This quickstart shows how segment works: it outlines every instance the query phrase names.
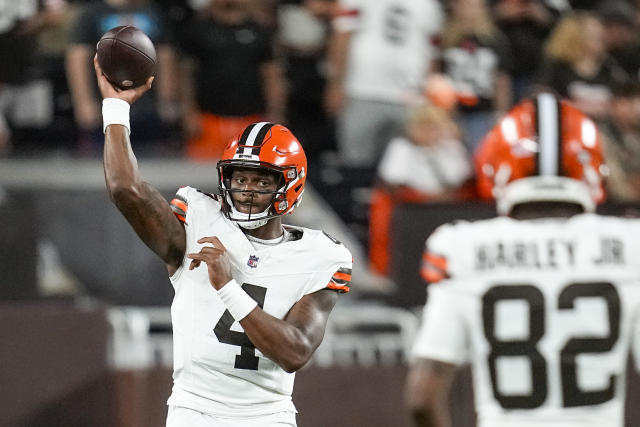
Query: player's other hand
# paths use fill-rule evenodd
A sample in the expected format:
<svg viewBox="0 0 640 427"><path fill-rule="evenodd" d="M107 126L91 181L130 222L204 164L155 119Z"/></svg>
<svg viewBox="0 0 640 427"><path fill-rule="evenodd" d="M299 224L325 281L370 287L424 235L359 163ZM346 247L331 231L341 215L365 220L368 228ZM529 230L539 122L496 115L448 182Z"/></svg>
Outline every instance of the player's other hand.
<svg viewBox="0 0 640 427"><path fill-rule="evenodd" d="M231 270L231 264L226 249L217 237L205 237L198 240L199 244L209 243L212 246L205 246L197 253L190 253L186 256L192 260L189 266L189 270L197 269L203 261L207 265L209 280L215 289L219 290L232 279Z"/></svg>
<svg viewBox="0 0 640 427"><path fill-rule="evenodd" d="M123 90L114 87L107 79L103 73L98 62L96 53L93 60L99 89L103 98L116 98L121 99L131 104L141 97L145 92L151 88L154 77L150 77L145 84L134 88Z"/></svg>

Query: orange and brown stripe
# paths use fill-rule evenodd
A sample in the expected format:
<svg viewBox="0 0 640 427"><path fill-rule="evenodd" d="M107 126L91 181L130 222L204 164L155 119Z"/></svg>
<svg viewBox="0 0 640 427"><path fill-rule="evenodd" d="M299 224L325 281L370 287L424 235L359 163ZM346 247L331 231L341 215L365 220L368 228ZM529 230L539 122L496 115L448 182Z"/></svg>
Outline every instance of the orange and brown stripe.
<svg viewBox="0 0 640 427"><path fill-rule="evenodd" d="M351 274L352 270L349 268L339 268L333 275L327 286L328 289L336 290L343 293L349 292L350 288Z"/></svg>
<svg viewBox="0 0 640 427"><path fill-rule="evenodd" d="M171 208L174 214L181 222L186 224L186 218L188 207L186 200L182 196L176 195L174 199L170 203Z"/></svg>
<svg viewBox="0 0 640 427"><path fill-rule="evenodd" d="M427 283L436 283L441 281L450 277L448 270L448 265L446 257L429 252L425 252L422 259L421 276Z"/></svg>

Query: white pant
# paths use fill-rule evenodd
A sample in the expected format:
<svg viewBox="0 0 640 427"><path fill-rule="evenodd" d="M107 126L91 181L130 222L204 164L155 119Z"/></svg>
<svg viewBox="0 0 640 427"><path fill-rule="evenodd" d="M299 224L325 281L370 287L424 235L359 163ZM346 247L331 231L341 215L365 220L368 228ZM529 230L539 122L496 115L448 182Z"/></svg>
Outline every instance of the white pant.
<svg viewBox="0 0 640 427"><path fill-rule="evenodd" d="M290 411L280 412L272 414L263 415L248 417L226 417L207 414L191 409L178 406L169 406L166 427L296 427L295 413Z"/></svg>

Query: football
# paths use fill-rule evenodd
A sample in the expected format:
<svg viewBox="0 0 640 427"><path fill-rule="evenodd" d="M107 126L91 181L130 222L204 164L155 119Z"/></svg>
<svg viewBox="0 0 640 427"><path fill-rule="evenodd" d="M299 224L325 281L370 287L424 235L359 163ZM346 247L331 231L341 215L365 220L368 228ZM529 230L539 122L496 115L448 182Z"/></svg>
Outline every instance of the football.
<svg viewBox="0 0 640 427"><path fill-rule="evenodd" d="M125 90L137 87L146 83L147 79L155 74L156 52L153 43L145 33L136 27L132 26L118 26L106 32L97 43L97 59L104 75L117 88Z"/></svg>

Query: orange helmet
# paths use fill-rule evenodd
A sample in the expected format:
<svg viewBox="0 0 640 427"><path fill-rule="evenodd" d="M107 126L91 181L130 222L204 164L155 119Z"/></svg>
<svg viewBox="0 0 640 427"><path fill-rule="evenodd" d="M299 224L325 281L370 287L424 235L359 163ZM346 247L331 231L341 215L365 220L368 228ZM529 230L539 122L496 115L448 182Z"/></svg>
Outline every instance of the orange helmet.
<svg viewBox="0 0 640 427"><path fill-rule="evenodd" d="M232 220L242 222L243 228L256 228L262 226L272 217L291 213L300 203L306 179L307 169L307 161L303 148L295 136L284 126L266 122L252 123L243 132L232 140L223 151L221 159L217 164L219 179L219 188L222 196L223 212ZM255 214L245 214L237 211L234 206L231 193L239 190L231 190L230 185L231 174L234 167L253 168L266 170L279 176L278 188L273 193L272 203L265 211Z"/></svg>
<svg viewBox="0 0 640 427"><path fill-rule="evenodd" d="M499 214L508 214L514 206L520 203L540 201L560 201L580 204L588 212L593 211L596 204L604 200L603 180L607 173L603 160L600 134L593 121L566 101L557 99L553 94L542 93L534 98L525 100L513 108L485 137L476 151L474 158L479 194L485 198L495 198Z"/></svg>

